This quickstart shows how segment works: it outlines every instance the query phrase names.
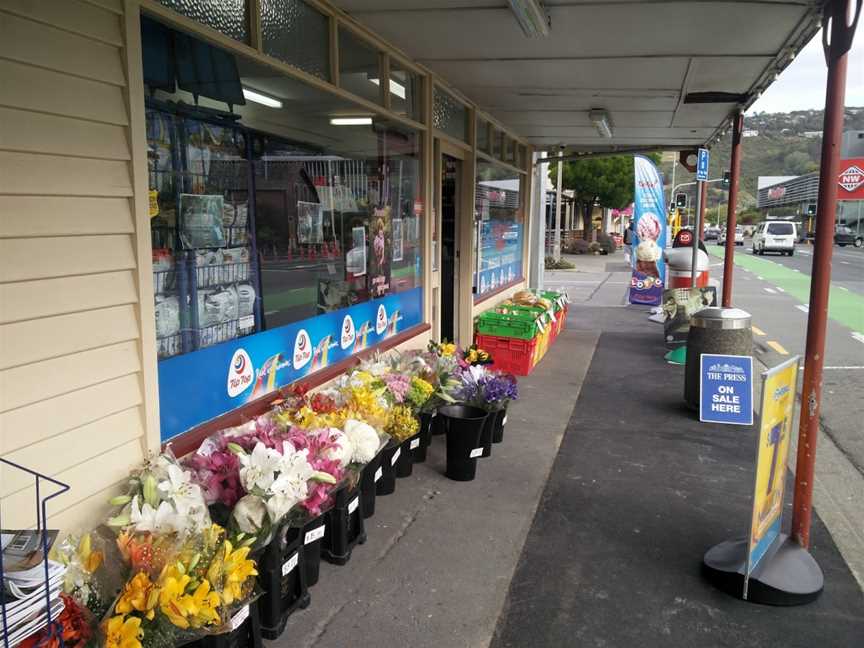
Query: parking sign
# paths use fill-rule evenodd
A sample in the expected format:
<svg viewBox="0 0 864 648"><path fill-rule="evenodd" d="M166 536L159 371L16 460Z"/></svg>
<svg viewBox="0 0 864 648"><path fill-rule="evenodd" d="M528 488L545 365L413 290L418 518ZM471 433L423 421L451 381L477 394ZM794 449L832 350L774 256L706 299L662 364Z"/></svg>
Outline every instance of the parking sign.
<svg viewBox="0 0 864 648"><path fill-rule="evenodd" d="M697 168L697 181L708 181L709 159L709 149L701 148L698 149Z"/></svg>

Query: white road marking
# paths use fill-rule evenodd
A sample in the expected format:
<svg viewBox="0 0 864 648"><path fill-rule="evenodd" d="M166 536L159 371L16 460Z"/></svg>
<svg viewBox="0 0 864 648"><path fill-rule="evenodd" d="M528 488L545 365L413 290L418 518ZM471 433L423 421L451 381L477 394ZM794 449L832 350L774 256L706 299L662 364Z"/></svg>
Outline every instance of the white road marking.
<svg viewBox="0 0 864 648"><path fill-rule="evenodd" d="M758 276L757 274L757 279L759 280L763 280L764 282L764 278L762 276Z"/></svg>
<svg viewBox="0 0 864 648"><path fill-rule="evenodd" d="M864 370L864 366L826 366L822 369L829 370Z"/></svg>
<svg viewBox="0 0 864 648"><path fill-rule="evenodd" d="M795 250L800 254L807 255L812 255L812 252L799 249Z"/></svg>
<svg viewBox="0 0 864 648"><path fill-rule="evenodd" d="M808 305L796 304L795 307L805 313L809 313L809 307Z"/></svg>
<svg viewBox="0 0 864 648"><path fill-rule="evenodd" d="M837 287L845 291L849 292L849 289L847 287L843 286L839 286Z"/></svg>
<svg viewBox="0 0 864 648"><path fill-rule="evenodd" d="M864 343L864 336L860 333L856 332L852 332L851 335L854 339L862 343Z"/></svg>
<svg viewBox="0 0 864 648"><path fill-rule="evenodd" d="M780 292L782 293L786 291L781 287L777 286L776 285L775 289Z"/></svg>
<svg viewBox="0 0 864 648"><path fill-rule="evenodd" d="M764 290L769 293L773 294L777 294L775 290L771 288L765 287Z"/></svg>
<svg viewBox="0 0 864 648"><path fill-rule="evenodd" d="M840 263L842 264L851 265L851 263L850 262L841 260Z"/></svg>

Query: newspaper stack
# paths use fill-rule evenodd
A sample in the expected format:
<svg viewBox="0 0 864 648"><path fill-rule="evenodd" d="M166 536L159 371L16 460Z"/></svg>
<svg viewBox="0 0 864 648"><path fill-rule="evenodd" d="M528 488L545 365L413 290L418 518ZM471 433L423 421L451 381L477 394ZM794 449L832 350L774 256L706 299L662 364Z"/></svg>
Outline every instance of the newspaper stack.
<svg viewBox="0 0 864 648"><path fill-rule="evenodd" d="M11 532L3 531L2 535L3 569L2 614L0 618L0 629L7 646L15 646L24 639L48 626L47 608L50 604L50 614L52 622L58 618L64 607L60 593L66 569L63 565L52 560L48 560L48 579L46 584L45 569L41 549L33 551L32 547L40 542L42 535L35 531ZM16 562L24 554L28 559ZM49 594L46 600L46 588Z"/></svg>

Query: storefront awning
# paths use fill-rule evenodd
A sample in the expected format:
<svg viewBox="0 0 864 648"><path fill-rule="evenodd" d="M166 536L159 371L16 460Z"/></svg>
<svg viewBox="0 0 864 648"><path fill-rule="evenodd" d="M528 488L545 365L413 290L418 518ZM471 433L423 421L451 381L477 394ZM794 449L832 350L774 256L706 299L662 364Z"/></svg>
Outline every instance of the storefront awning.
<svg viewBox="0 0 864 648"><path fill-rule="evenodd" d="M339 7L447 80L494 117L539 148L564 146L573 151L608 151L658 147L691 148L711 141L727 128L730 114L738 107L748 107L819 29L820 13L818 0L742 0L721 2L677 0L546 0L550 29L547 37L527 38L508 3L503 0L335 0ZM590 111L604 111L613 136L603 136L596 123L604 114Z"/></svg>

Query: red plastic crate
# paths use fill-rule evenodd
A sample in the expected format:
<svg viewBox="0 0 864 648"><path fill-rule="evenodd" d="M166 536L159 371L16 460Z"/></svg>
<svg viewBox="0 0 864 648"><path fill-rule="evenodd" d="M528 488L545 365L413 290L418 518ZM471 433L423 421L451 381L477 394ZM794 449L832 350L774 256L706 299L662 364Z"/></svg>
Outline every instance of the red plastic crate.
<svg viewBox="0 0 864 648"><path fill-rule="evenodd" d="M538 336L530 340L477 334L475 341L478 347L489 352L493 359L493 367L517 375L528 376L536 365L535 356L539 340Z"/></svg>

